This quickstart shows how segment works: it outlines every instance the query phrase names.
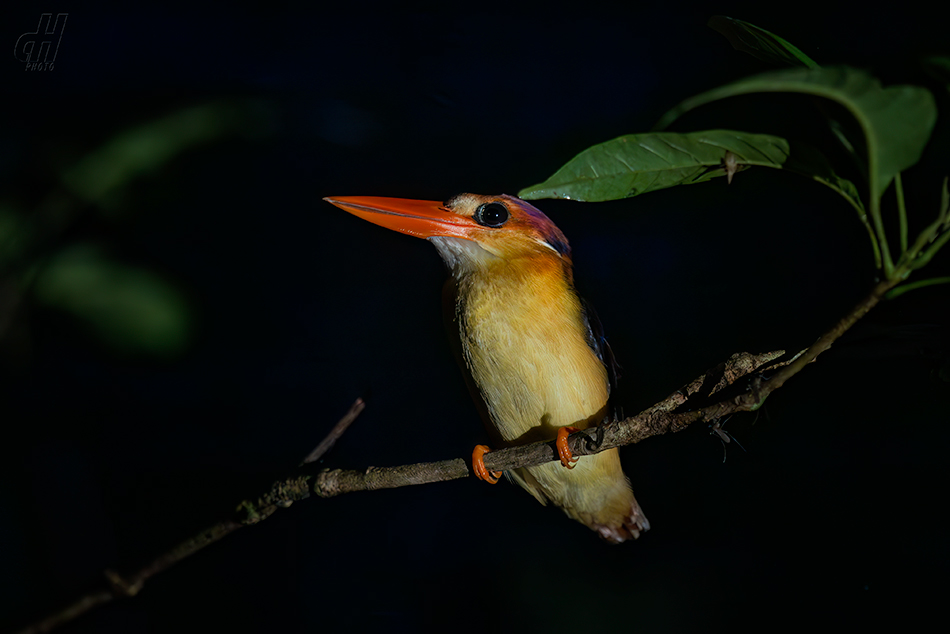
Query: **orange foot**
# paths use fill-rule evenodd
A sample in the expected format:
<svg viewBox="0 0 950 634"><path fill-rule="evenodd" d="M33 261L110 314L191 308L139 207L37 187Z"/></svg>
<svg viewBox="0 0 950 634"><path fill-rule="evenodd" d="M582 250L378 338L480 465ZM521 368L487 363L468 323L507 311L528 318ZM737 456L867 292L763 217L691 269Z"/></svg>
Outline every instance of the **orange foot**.
<svg viewBox="0 0 950 634"><path fill-rule="evenodd" d="M477 477L491 484L497 483L503 472L495 471L490 471L485 467L483 455L491 450L485 445L477 445L474 449L472 459L473 469Z"/></svg>
<svg viewBox="0 0 950 634"><path fill-rule="evenodd" d="M580 430L576 427L569 426L565 427L560 427L557 434L556 445L562 466L572 470L578 459L572 455L568 445L568 438L569 434Z"/></svg>

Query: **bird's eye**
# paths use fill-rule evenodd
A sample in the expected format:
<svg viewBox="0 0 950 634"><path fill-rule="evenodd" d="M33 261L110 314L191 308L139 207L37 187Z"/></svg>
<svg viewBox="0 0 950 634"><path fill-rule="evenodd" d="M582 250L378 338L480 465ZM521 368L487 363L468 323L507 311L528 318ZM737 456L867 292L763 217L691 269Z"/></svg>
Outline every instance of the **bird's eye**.
<svg viewBox="0 0 950 634"><path fill-rule="evenodd" d="M510 215L506 207L502 204L498 202L490 202L482 205L478 207L474 215L474 220L484 226L495 228L500 227L508 221Z"/></svg>

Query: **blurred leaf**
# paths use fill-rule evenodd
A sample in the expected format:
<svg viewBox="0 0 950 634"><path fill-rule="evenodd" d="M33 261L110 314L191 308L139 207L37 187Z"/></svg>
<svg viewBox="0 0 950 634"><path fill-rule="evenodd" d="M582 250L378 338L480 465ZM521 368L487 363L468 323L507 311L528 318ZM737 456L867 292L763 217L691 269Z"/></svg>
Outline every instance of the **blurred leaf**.
<svg viewBox="0 0 950 634"><path fill-rule="evenodd" d="M242 119L241 108L228 104L209 104L185 109L120 133L81 160L61 176L65 185L83 200L109 208L112 195L140 175L161 167L177 155L195 146L223 135L238 126Z"/></svg>
<svg viewBox="0 0 950 634"><path fill-rule="evenodd" d="M735 49L749 54L756 58L771 64L786 64L794 66L804 66L810 68L819 68L819 65L793 45L780 37L752 24L725 16L717 15L710 18L708 25L726 37Z"/></svg>
<svg viewBox="0 0 950 634"><path fill-rule="evenodd" d="M10 262L20 256L31 242L32 234L31 228L24 222L21 214L16 210L8 205L0 204L0 271Z"/></svg>
<svg viewBox="0 0 950 634"><path fill-rule="evenodd" d="M950 57L940 56L932 56L923 60L923 64L925 71L938 81L942 83L947 90L950 91Z"/></svg>
<svg viewBox="0 0 950 634"><path fill-rule="evenodd" d="M779 168L788 157L788 144L783 138L726 130L684 133L667 132L627 135L591 147L577 155L543 183L521 190L518 196L524 199L559 198L594 202L624 198L678 185L702 182L727 174L724 162L727 158L740 166L759 165Z"/></svg>
<svg viewBox="0 0 950 634"><path fill-rule="evenodd" d="M932 94L922 87L905 85L882 88L879 81L864 71L845 67L813 69L791 69L757 75L706 92L685 100L663 116L656 127L662 129L686 112L704 104L729 97L751 93L772 92L793 92L813 95L834 100L846 108L859 122L866 138L871 195L879 198L897 173L915 164L919 159L936 121L936 108Z"/></svg>
<svg viewBox="0 0 950 634"><path fill-rule="evenodd" d="M78 245L70 248L53 257L37 274L33 288L37 299L48 306L70 313L91 329L101 340L119 351L167 357L183 352L189 338L190 316L186 302L178 290L152 272L107 259L98 249L89 245Z"/></svg>

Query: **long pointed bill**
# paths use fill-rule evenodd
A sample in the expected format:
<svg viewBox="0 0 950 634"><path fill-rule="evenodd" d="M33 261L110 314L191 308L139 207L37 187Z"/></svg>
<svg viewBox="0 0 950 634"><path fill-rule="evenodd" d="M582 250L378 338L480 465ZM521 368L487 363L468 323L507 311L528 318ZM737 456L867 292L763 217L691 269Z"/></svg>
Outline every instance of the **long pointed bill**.
<svg viewBox="0 0 950 634"><path fill-rule="evenodd" d="M328 197L324 200L356 216L383 227L421 238L427 238L437 236L449 236L470 239L470 230L479 226L470 218L447 211L441 202L381 197L353 196L355 197Z"/></svg>

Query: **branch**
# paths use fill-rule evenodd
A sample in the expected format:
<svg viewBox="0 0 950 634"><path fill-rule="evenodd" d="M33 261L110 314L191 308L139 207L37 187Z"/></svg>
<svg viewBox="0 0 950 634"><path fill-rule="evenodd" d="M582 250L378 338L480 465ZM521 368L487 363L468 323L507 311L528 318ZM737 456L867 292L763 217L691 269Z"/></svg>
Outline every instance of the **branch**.
<svg viewBox="0 0 950 634"><path fill-rule="evenodd" d="M771 393L815 359L881 300L885 293L898 284L899 279L882 281L846 316L807 349L783 361L784 350L761 354L738 353L658 403L633 417L574 433L568 438L573 455L582 456L641 441L649 437L679 431L698 421L713 421L733 413L758 409ZM111 588L88 594L56 613L22 630L20 634L47 632L99 605L106 604L117 598L137 594L149 578L243 526L259 523L276 511L308 497L312 480L314 493L324 498L351 492L392 488L463 478L472 475L468 459L459 459L383 468L370 467L364 471L324 470L314 476L304 466L294 475L273 484L269 492L253 501L245 500L238 505L235 517L219 523L186 540L133 574L123 577L114 571L105 571ZM500 471L541 464L559 459L553 442L539 442L528 445L498 450L485 454L485 465L489 470ZM328 450L365 406L359 398L307 460L316 460ZM714 394L720 400L706 405ZM767 380L763 375L775 370L775 374Z"/></svg>
<svg viewBox="0 0 950 634"><path fill-rule="evenodd" d="M757 410L769 395L814 360L882 299L885 293L899 283L898 279L882 281L843 318L806 350L784 362L771 365L784 351L754 355L747 353L734 354L728 361L712 369L663 401L633 417L574 433L569 437L569 446L575 456L582 456L638 442L650 437L678 431L697 421L713 421L731 414ZM463 478L472 474L468 460L455 459L443 461L383 468L370 467L364 471L325 470L317 474L313 492L322 497L330 497L344 493L400 487ZM559 459L554 443L550 441L492 451L484 455L485 467L492 471L502 471L542 464ZM717 393L749 376L748 386L738 395L698 408L681 411L691 397L703 396L702 386L712 383L708 396ZM764 379L760 373L763 369L772 369L785 366L769 379Z"/></svg>
<svg viewBox="0 0 950 634"><path fill-rule="evenodd" d="M571 450L575 456L591 455L609 449L639 442L649 437L679 431L699 420L713 420L737 411L748 411L754 408L746 404L746 394L699 409L688 411L678 411L689 399L715 394L732 385L742 378L768 367L779 367L782 363L774 363L786 352L777 351L762 354L738 353L655 405L633 417L574 433L568 438ZM322 497L331 497L345 493L392 488L463 478L472 475L470 460L458 459L382 468L370 467L364 471L340 470L324 470L317 475L313 492ZM559 459L554 442L549 441L496 450L484 454L485 467L494 472L539 465ZM753 391L763 400L767 392L760 388ZM752 378L752 384L757 385L761 380Z"/></svg>

